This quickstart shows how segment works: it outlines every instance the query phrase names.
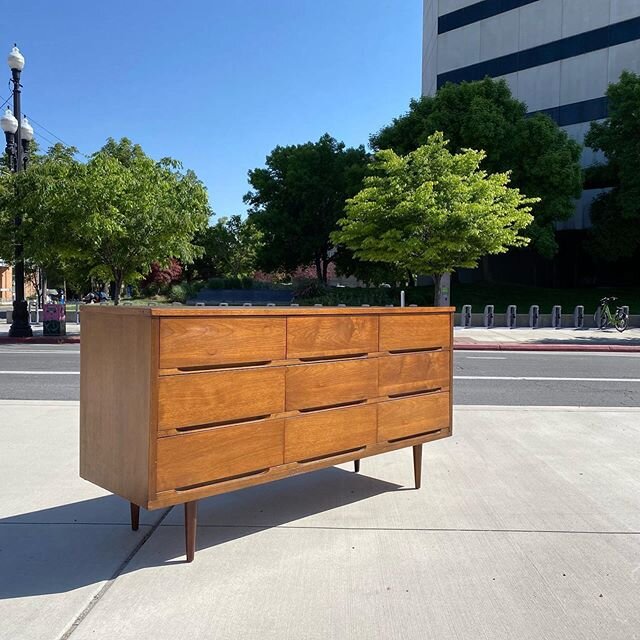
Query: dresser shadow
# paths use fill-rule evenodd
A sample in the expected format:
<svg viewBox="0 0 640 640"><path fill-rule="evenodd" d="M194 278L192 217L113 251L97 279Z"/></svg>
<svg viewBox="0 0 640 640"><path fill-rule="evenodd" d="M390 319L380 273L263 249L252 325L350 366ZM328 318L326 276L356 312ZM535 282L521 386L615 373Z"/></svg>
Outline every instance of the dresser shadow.
<svg viewBox="0 0 640 640"><path fill-rule="evenodd" d="M129 522L129 504L124 499L110 495L21 514L0 519L0 599L62 593L93 585L125 573L149 567L183 562L183 506L174 506L154 532L153 527L164 514L165 510L141 511L140 527L137 533L131 530ZM205 499L199 501L197 550L200 551L265 530L285 525L295 526L296 521L344 507L384 493L401 490L400 485L333 467ZM166 536L167 542L154 543L159 531L168 527L180 529L179 536ZM349 516L347 512L335 526L339 528L350 528ZM300 523L300 527L323 527L322 520L312 523ZM87 593L87 601L95 594L93 590Z"/></svg>

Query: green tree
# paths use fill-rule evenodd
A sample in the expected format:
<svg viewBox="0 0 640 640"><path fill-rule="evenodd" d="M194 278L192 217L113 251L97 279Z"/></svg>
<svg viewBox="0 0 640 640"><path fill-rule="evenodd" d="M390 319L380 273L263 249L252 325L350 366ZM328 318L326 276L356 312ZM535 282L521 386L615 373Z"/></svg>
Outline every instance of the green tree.
<svg viewBox="0 0 640 640"><path fill-rule="evenodd" d="M347 201L345 218L339 221L340 230L332 234L332 239L352 249L359 259L388 263L413 274L432 274L436 283L435 304L440 306L449 297L443 288L453 270L463 267L475 267L482 256L506 252L509 247L526 245L530 240L520 233L532 222L531 207L538 199L524 197L518 189L508 187L509 177L508 173L490 174L479 167L486 154L481 151L467 150L459 154L449 153L443 134L437 133L428 137L426 144L402 157L391 150L382 150L376 154L373 166L374 173L365 179L363 189L354 197Z"/></svg>
<svg viewBox="0 0 640 640"><path fill-rule="evenodd" d="M582 174L580 164L581 147L566 134L549 116L539 114L527 118L526 104L514 99L506 81L487 79L482 81L446 84L433 96L412 100L408 112L370 137L370 143L374 149L393 149L396 153L405 154L424 144L429 135L441 130L450 142L450 149L455 153L468 148L485 150L486 156L481 166L490 173L510 172L512 184L526 194L541 198L532 208L534 219L526 233L539 254L550 259L557 251L554 222L571 218L575 208L574 199L580 196L582 188Z"/></svg>
<svg viewBox="0 0 640 640"><path fill-rule="evenodd" d="M239 278L250 277L257 269L257 255L262 246L262 234L250 219L243 219L238 215L234 215L228 218L224 217L219 219L216 224L207 228L197 237L197 241L204 249L204 254L195 260L193 270L200 277L206 279L216 276L231 278Z"/></svg>
<svg viewBox="0 0 640 640"><path fill-rule="evenodd" d="M328 265L333 260L330 233L335 230L337 221L343 213L345 200L359 191L369 158L363 147L347 148L326 133L316 142L275 148L266 159L266 167L249 171L249 179L252 189L245 197L245 202L250 205L249 218L263 234L264 244L258 255L258 264L263 270L293 272L298 266L315 265L318 280L326 283Z"/></svg>
<svg viewBox="0 0 640 640"><path fill-rule="evenodd" d="M592 227L589 244L592 252L599 257L612 261L622 257L632 257L640 248L640 151L638 143L640 139L640 76L630 72L623 72L618 82L609 86L607 94L609 99L609 118L601 123L593 123L585 141L586 145L604 153L608 164L591 167L587 173L587 180L612 188L595 199L591 209Z"/></svg>
<svg viewBox="0 0 640 640"><path fill-rule="evenodd" d="M20 210L26 219L21 229L25 244L25 257L40 265L51 263L78 263L87 265L91 275L106 276L114 283L114 303L118 303L122 285L126 281L145 277L154 261L164 265L173 257L187 264L197 256L200 249L192 243L193 236L206 225L210 212L205 188L192 171L181 172L181 164L169 157L156 161L147 156L140 147L125 138L117 142L112 139L85 163L74 160L74 149L57 146L25 172L9 178L8 195L0 204L0 211L7 212ZM0 251L5 252L7 237L0 241Z"/></svg>

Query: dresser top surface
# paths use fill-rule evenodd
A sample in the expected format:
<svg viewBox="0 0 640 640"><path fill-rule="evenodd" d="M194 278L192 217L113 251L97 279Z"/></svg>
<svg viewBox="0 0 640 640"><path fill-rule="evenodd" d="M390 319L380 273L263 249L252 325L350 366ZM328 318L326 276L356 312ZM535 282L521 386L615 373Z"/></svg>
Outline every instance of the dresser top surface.
<svg viewBox="0 0 640 640"><path fill-rule="evenodd" d="M380 306L362 307L317 307L311 306L291 307L287 306L277 307L256 306L250 307L206 307L184 306L177 307L129 306L83 305L81 309L82 313L97 314L130 315L156 317L204 317L227 316L298 316L375 315L405 315L454 313L455 307L384 307Z"/></svg>

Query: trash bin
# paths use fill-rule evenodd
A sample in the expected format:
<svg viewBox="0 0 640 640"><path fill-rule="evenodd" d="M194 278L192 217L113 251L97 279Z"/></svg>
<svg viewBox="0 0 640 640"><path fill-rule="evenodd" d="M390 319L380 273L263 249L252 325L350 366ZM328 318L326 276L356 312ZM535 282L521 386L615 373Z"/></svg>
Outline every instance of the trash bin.
<svg viewBox="0 0 640 640"><path fill-rule="evenodd" d="M43 304L43 335L48 336L62 336L66 335L66 309L64 304Z"/></svg>

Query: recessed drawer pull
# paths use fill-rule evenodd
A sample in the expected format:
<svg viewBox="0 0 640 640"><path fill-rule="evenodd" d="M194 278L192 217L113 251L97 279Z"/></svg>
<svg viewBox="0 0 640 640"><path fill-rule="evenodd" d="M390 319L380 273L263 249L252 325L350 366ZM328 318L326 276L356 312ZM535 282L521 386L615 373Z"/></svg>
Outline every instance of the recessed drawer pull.
<svg viewBox="0 0 640 640"><path fill-rule="evenodd" d="M228 426L263 420L270 417L272 414L267 414L240 419L233 419L225 421L196 425L192 426L178 427L175 430L181 433Z"/></svg>
<svg viewBox="0 0 640 640"><path fill-rule="evenodd" d="M400 442L406 440L410 440L415 438L422 437L427 435L436 434L442 432L443 430L441 427L440 429L423 432L414 434L407 436L402 437L388 440L387 442L392 443Z"/></svg>
<svg viewBox="0 0 640 640"><path fill-rule="evenodd" d="M265 468L260 470L242 474L227 477L211 481L204 482L176 488L175 491L178 492L186 491L207 486L216 485L238 479L257 476L266 474L269 470L269 468Z"/></svg>
<svg viewBox="0 0 640 640"><path fill-rule="evenodd" d="M310 362L323 362L337 360L357 359L366 357L368 353L357 353L355 354L329 355L327 356L305 357L298 358L303 362L307 363Z"/></svg>
<svg viewBox="0 0 640 640"><path fill-rule="evenodd" d="M410 353L431 352L436 352L444 350L442 346L436 346L438 347L417 348L397 349L387 351L391 354L406 354Z"/></svg>
<svg viewBox="0 0 640 640"><path fill-rule="evenodd" d="M401 393L391 394L387 397L394 399L419 395L425 395L440 392L442 389L442 387L438 387L434 388L430 388L413 391L405 392Z"/></svg>
<svg viewBox="0 0 640 640"><path fill-rule="evenodd" d="M298 461L298 464L307 464L315 462L321 460L325 460L333 458L337 458L352 454L360 451L364 451L367 447L363 446L326 455L309 458L304 460Z"/></svg>
<svg viewBox="0 0 640 640"><path fill-rule="evenodd" d="M366 398L356 400L339 403L301 409L298 411L301 413L308 413L318 411L331 409L348 407L355 406L362 404L366 402Z"/></svg>
<svg viewBox="0 0 640 640"><path fill-rule="evenodd" d="M244 362L220 364L196 366L189 366L177 367L177 370L181 372L201 372L212 371L224 369L265 366L271 363L273 360L263 360L265 361Z"/></svg>

